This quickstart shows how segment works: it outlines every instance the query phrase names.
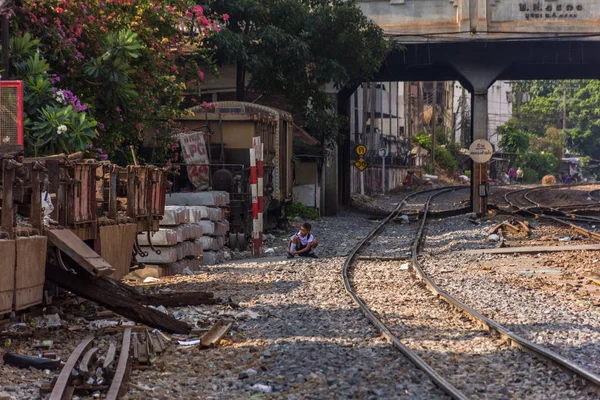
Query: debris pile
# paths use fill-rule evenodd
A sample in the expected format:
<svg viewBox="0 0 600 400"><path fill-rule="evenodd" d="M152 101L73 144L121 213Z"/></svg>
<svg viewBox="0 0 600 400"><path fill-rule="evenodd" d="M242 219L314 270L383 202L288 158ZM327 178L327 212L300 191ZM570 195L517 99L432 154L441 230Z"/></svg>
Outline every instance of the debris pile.
<svg viewBox="0 0 600 400"><path fill-rule="evenodd" d="M489 230L490 235L498 234L501 232L505 232L514 235L526 236L527 237L531 235L532 228L529 222L525 221L525 222L517 220L513 220L509 221L504 221L501 223L492 226Z"/></svg>

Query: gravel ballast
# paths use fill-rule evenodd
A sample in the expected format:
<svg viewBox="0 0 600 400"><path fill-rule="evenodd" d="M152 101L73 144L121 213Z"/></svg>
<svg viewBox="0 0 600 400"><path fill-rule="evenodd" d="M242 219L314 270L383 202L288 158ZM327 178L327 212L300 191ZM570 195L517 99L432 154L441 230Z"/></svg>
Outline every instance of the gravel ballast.
<svg viewBox="0 0 600 400"><path fill-rule="evenodd" d="M210 268L206 273L188 277L185 289L193 285L223 297L230 296L240 303L241 309L221 312L256 313L253 318L241 317L235 320L231 336L222 348L204 350L173 347L161 357L159 367L143 371L134 371L130 381L136 385L125 398L134 399L143 395L156 399L189 398L200 392L205 399L232 399L247 398L265 391L268 398L296 399L346 398L383 399L428 399L445 398L444 394L423 374L382 338L364 317L344 290L340 272L347 253L375 224L356 213L334 217L313 223L313 234L320 240L319 259L267 260L238 262ZM188 308L184 309L192 321L200 319L202 314L217 316L219 311L209 307Z"/></svg>

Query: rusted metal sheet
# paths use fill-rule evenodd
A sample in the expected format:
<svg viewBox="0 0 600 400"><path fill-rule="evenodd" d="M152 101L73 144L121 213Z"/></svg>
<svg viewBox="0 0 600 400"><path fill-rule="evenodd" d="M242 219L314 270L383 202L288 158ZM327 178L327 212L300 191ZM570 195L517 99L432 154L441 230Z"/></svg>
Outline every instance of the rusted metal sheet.
<svg viewBox="0 0 600 400"><path fill-rule="evenodd" d="M29 165L31 180L31 199L30 220L31 226L41 231L43 227L42 218L42 187L44 184L46 174L46 170L38 161Z"/></svg>
<svg viewBox="0 0 600 400"><path fill-rule="evenodd" d="M127 216L135 220L138 225L138 231L153 231L158 229L158 222L164 213L165 201L167 185L167 170L150 166L129 166L127 169Z"/></svg>
<svg viewBox="0 0 600 400"><path fill-rule="evenodd" d="M131 223L127 224L122 224L99 227L100 250L100 254L115 270L111 277L115 279L120 279L129 273L131 265L134 243L137 232L137 228L136 224Z"/></svg>
<svg viewBox="0 0 600 400"><path fill-rule="evenodd" d="M77 347L70 356L65 365L61 371L50 396L50 400L62 400L66 390L69 380L72 371L81 355L88 349L91 344L94 337L92 336L83 340Z"/></svg>
<svg viewBox="0 0 600 400"><path fill-rule="evenodd" d="M14 240L0 240L0 276L2 277L0 280L0 314L12 312L15 284L15 275L16 249Z"/></svg>
<svg viewBox="0 0 600 400"><path fill-rule="evenodd" d="M131 328L127 328L124 332L120 355L115 374L106 397L107 400L116 400L122 396L124 388L123 383L128 375L129 365L129 356L131 340Z"/></svg>
<svg viewBox="0 0 600 400"><path fill-rule="evenodd" d="M101 276L113 274L114 269L110 264L88 246L77 236L69 230L63 229L64 230L55 229L46 231L48 237L51 242L70 257L76 262L87 270L93 275Z"/></svg>
<svg viewBox="0 0 600 400"><path fill-rule="evenodd" d="M43 289L45 278L45 269L47 249L47 236L33 236L31 237L20 237L16 238L16 256L15 283L15 310L21 310L34 305L42 303L43 299Z"/></svg>

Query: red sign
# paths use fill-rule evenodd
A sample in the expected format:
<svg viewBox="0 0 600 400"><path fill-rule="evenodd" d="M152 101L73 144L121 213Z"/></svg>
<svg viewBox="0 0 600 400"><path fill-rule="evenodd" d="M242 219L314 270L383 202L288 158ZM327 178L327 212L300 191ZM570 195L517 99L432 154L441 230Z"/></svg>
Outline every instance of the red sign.
<svg viewBox="0 0 600 400"><path fill-rule="evenodd" d="M204 132L191 132L179 134L179 137L184 159L187 165L188 177L190 181L196 188L200 190L208 188L209 180L209 168L207 164L209 163L206 148L204 136Z"/></svg>

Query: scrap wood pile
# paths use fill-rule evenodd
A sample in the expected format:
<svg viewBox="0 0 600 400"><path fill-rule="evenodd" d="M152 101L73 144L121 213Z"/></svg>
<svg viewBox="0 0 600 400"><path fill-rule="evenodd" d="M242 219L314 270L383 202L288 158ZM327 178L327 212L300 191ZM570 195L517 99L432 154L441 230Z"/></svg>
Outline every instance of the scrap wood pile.
<svg viewBox="0 0 600 400"><path fill-rule="evenodd" d="M514 219L508 222L508 220L490 227L489 232L490 235L494 234L507 233L512 235L523 236L527 237L531 235L531 230L533 229L529 222L525 221L521 221Z"/></svg>
<svg viewBox="0 0 600 400"><path fill-rule="evenodd" d="M6 352L3 357L5 365L18 368L0 370L12 382L22 380L22 384L41 391L40 398L55 399L71 398L76 395L85 398L100 398L115 399L120 398L131 384L127 384L131 369L145 369L152 368L158 357L170 347L176 346L191 349L211 348L219 345L232 326L231 321L224 322L220 314L230 306L218 307L221 311L213 314L212 322L205 322L184 334L168 334L158 329L153 329L106 310L94 303L71 294L64 294L65 298L57 299L53 305L44 309L40 308L22 316L25 322L5 322L4 328L0 330L0 336L5 344ZM212 294L203 292L165 293L140 293L133 287L128 289L137 293L137 299L145 305L148 310L161 314L167 319L180 320L182 311L169 312L164 306L196 309L191 304L216 304ZM15 391L16 398L30 398L31 392ZM181 325L192 329L190 325L177 321ZM4 384L0 377L0 388Z"/></svg>

